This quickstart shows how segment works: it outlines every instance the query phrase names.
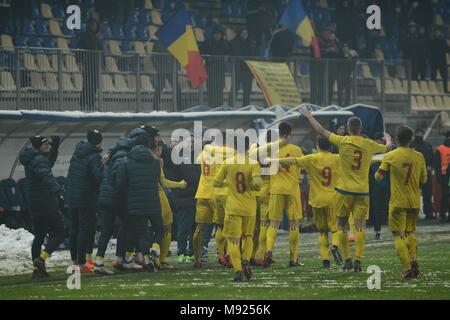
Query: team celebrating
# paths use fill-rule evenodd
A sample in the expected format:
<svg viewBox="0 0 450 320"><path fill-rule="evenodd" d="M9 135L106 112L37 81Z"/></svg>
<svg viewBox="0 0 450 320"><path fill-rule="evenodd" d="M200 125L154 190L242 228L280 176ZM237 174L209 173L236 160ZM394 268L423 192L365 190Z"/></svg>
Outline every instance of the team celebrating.
<svg viewBox="0 0 450 320"><path fill-rule="evenodd" d="M391 197L389 205L389 227L393 235L395 247L403 267L401 277L406 279L419 276L420 271L417 261L417 245L415 229L420 207L420 186L428 179L423 155L410 148L414 132L407 126L398 126L396 133L396 149L392 148L391 136L385 133L385 144L379 144L363 135L363 124L357 116L349 118L347 124L348 135L340 136L327 130L315 119L307 108L301 107L300 111L317 133L315 153L304 156L301 147L289 142L293 127L285 121L278 126L279 139L273 140L269 130L264 144L251 144L249 138L236 136L234 146L238 146L240 137L244 142L244 148L232 148L217 140L205 145L197 159L201 173L199 179L190 179L196 166L186 167L180 181L173 181L164 176L171 150L160 137L159 130L153 126L142 126L131 131L128 136L120 139L106 154L102 155L102 134L96 130L88 130L87 141L79 142L69 162L67 200L51 171L58 153L59 139L36 136L30 139L32 147L22 150L20 157L28 181L35 237L32 246L33 278L47 278L46 261L64 239L64 225L59 211L64 202L68 203L71 221L69 244L72 264L78 266L81 273L114 274L104 263L109 240L115 232L116 220L120 221L113 269L123 271L153 271L175 269L167 261L172 235L172 207L165 190L169 189L182 194L193 192L191 206L195 207L195 223L178 232L186 239L178 250L184 261L192 262L195 268L202 268L202 246L208 225L216 225L215 240L219 264L234 269L233 281L240 282L252 279L254 266L269 267L275 262L274 251L278 232L285 212L289 222L289 257L288 266L294 268L300 266L298 259L302 205L300 183L302 170L308 173L310 187L309 198L315 225L319 233L318 246L324 269L330 268L332 256L335 265L343 265L343 270L361 272L366 238L365 230L369 212L369 168L376 154L384 154L374 179L381 180L389 173L390 179ZM348 232L350 216L355 221L355 254L351 255ZM98 213L101 227L95 259L93 255ZM192 242L192 257L187 253L187 242ZM194 145L193 138L179 143ZM276 172L266 173L269 166L275 166ZM333 144L338 150L338 155L331 152Z"/></svg>

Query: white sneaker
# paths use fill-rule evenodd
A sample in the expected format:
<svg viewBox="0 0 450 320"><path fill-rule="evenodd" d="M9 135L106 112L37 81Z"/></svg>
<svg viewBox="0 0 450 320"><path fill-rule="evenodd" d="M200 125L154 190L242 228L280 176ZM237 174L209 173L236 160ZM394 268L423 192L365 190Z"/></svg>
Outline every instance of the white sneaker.
<svg viewBox="0 0 450 320"><path fill-rule="evenodd" d="M110 275L115 273L114 272L110 270L103 266L95 266L94 269L95 273Z"/></svg>
<svg viewBox="0 0 450 320"><path fill-rule="evenodd" d="M123 264L123 269L126 270L136 271L137 270L142 270L143 267L137 264L133 261L132 262L126 263Z"/></svg>

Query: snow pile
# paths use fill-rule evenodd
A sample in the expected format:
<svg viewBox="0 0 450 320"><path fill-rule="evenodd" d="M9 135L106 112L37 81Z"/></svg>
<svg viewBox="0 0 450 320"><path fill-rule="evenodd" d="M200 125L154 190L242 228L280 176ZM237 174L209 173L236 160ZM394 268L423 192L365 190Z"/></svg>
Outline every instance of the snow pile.
<svg viewBox="0 0 450 320"><path fill-rule="evenodd" d="M0 275L10 274L31 273L32 271L31 246L34 237L31 233L24 229L18 229L16 230L7 228L5 225L0 225ZM67 266L70 262L70 255L68 251L58 251L52 254L47 263L49 269L59 266Z"/></svg>

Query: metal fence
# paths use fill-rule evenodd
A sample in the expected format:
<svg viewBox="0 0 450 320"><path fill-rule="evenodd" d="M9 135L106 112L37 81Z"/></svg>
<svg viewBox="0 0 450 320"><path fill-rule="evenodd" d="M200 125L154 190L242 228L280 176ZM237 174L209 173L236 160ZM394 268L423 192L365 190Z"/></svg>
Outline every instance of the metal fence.
<svg viewBox="0 0 450 320"><path fill-rule="evenodd" d="M197 89L192 88L186 73L172 56L168 54L119 53L121 49L109 53L81 50L71 50L32 48L16 48L12 49L0 48L0 109L5 110L27 109L50 110L106 111L117 112L149 112L154 110L181 111L193 106L202 105L211 107L226 106L237 108L249 105L266 106L263 94L242 57L208 56L203 57L208 75L208 82ZM287 60L303 101L323 106L334 104L345 106L355 103L365 103L379 106L386 111L401 112L408 112L410 107L411 83L411 76L409 61L392 62L376 60L336 60L297 58Z"/></svg>

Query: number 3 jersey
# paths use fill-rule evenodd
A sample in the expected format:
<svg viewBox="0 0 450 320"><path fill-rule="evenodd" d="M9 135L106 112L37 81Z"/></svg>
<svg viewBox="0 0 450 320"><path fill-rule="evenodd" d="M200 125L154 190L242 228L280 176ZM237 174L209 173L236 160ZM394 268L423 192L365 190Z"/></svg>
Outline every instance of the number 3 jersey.
<svg viewBox="0 0 450 320"><path fill-rule="evenodd" d="M345 194L364 196L369 194L369 168L374 154L387 152L388 148L384 145L379 144L372 140L361 136L340 136L332 133L329 138L330 142L339 148L340 165L339 178L336 187L336 191Z"/></svg>
<svg viewBox="0 0 450 320"><path fill-rule="evenodd" d="M336 193L335 189L337 182L340 163L339 156L330 152L319 151L320 152L302 157L296 159L298 165L306 169L308 173L310 186L309 199L309 204L315 208L330 208L335 207L336 197Z"/></svg>
<svg viewBox="0 0 450 320"><path fill-rule="evenodd" d="M422 154L410 148L403 147L400 147L386 154L383 159L377 173L383 175L387 172L390 172L391 195L390 203L390 207L401 208L420 208L420 194L419 183L422 184L426 183L427 179L427 172L424 158Z"/></svg>
<svg viewBox="0 0 450 320"><path fill-rule="evenodd" d="M242 157L236 155L233 160L233 164L223 164L220 169L216 177L216 181L225 181L228 188L228 192L225 211L227 215L252 216L256 216L256 202L255 191L253 187L253 178L259 176L260 176L260 168L259 164L250 164L248 156ZM239 164L245 160L245 163Z"/></svg>

